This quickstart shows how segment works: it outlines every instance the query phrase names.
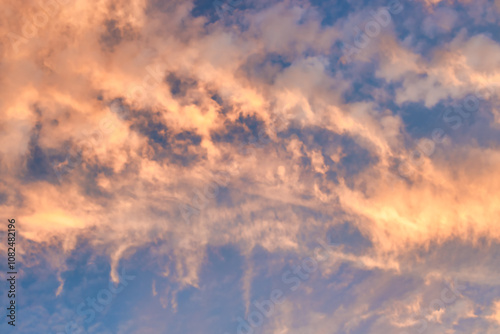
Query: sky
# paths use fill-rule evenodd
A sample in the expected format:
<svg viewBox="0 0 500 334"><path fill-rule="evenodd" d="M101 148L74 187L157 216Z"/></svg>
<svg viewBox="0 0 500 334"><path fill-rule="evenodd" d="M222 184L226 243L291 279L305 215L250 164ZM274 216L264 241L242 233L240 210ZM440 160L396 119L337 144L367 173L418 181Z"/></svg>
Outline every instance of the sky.
<svg viewBox="0 0 500 334"><path fill-rule="evenodd" d="M0 210L2 218L0 280L1 333L100 334L387 334L500 334L500 0L252 0L24 0L0 0ZM16 220L16 326L9 325L8 310L8 219Z"/></svg>

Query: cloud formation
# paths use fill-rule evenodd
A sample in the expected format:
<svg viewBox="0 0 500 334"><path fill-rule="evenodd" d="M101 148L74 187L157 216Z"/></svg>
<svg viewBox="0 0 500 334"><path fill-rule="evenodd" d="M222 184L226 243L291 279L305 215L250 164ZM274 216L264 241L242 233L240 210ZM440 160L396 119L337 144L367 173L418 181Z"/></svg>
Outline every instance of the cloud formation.
<svg viewBox="0 0 500 334"><path fill-rule="evenodd" d="M498 22L498 9L482 23L475 22L493 5L487 2L444 3L439 1L355 3L293 1L243 3L222 18L216 18L216 8L204 1L51 1L45 3L7 1L0 20L2 82L0 133L0 209L19 220L22 247L19 255L27 273L43 272L43 265L49 256L54 284L46 287L59 308L73 309L60 300L83 292L70 273L99 259L106 270L98 272L102 280L119 281L119 268L128 262L143 263L151 274L148 295L156 303L139 314L148 325L140 326L126 321L98 322L93 331L127 333L162 332L160 308L169 310L168 322L178 324L176 331L208 332L199 325L186 320L195 315L206 321L212 332L236 332L239 317L248 316L254 301L265 294L293 261L313 252L318 239L332 241L331 255L298 293L291 293L261 329L267 333L389 333L405 330L436 332L470 333L471 328L492 334L498 326L498 268L495 263L499 240L498 219L500 215L499 84L500 44L493 28ZM345 60L345 43L367 36L370 24L381 28L350 62ZM443 284L464 284L456 300L436 309L427 306L442 293ZM386 6L399 9L383 27L376 16ZM216 307L200 300L222 298L225 287L235 294ZM335 6L345 15L331 17L321 8ZM44 308L34 313L33 318L58 312ZM43 331L62 330L54 319ZM203 303L189 313L187 301ZM230 263L235 272L224 272L224 263ZM487 291L493 299L482 298Z"/></svg>

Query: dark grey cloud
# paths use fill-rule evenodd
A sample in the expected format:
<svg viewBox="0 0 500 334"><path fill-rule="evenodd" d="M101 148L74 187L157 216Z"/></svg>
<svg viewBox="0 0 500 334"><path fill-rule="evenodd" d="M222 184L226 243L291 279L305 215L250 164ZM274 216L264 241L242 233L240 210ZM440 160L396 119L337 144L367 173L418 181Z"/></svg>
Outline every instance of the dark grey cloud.
<svg viewBox="0 0 500 334"><path fill-rule="evenodd" d="M54 157L49 154L39 143L42 127L42 123L37 123L32 132L25 158L25 165L23 171L23 180L27 182L42 181L46 181L52 183L56 183L57 179L52 163Z"/></svg>
<svg viewBox="0 0 500 334"><path fill-rule="evenodd" d="M174 73L170 73L166 76L165 80L169 86L171 94L175 97L185 97L189 90L195 88L197 84L196 80L189 78L184 78Z"/></svg>
<svg viewBox="0 0 500 334"><path fill-rule="evenodd" d="M217 143L228 143L238 145L249 145L262 146L269 142L269 137L266 132L265 123L259 119L257 115L243 115L241 113L235 121L225 120L223 129L218 132L214 132L210 135L212 140Z"/></svg>
<svg viewBox="0 0 500 334"><path fill-rule="evenodd" d="M148 143L154 153L153 159L157 161L167 161L184 166L188 166L202 159L205 155L205 151L200 145L203 138L193 130L171 129L165 124L159 112L154 112L142 110L138 111L133 111L132 115L130 128L148 138Z"/></svg>
<svg viewBox="0 0 500 334"><path fill-rule="evenodd" d="M134 34L133 29L130 24L127 23L121 27L119 22L113 19L109 19L104 22L105 32L101 34L99 42L101 43L102 47L105 51L113 52L116 46L120 44L124 40L129 40L133 39Z"/></svg>

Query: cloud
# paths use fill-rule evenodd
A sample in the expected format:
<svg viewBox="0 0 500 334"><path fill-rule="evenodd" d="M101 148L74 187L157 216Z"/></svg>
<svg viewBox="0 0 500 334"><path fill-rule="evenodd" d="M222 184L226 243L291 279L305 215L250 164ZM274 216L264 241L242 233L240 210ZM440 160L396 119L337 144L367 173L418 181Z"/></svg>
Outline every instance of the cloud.
<svg viewBox="0 0 500 334"><path fill-rule="evenodd" d="M22 241L34 246L33 253L22 253L29 269L37 266L30 256L56 256L52 267L58 274L53 293L63 297L68 286L64 280L68 259L84 243L93 253L108 257L110 278L117 282L119 266L147 247L156 262L153 294L162 300L158 305L181 313L186 290L205 291L206 267L210 262L210 249L232 244L246 266L237 280L238 292L242 294L243 315L250 311L259 266L252 257L256 249L271 255L295 257L312 252L316 238L332 233L336 247L315 286L300 296L308 300L331 287L348 295L352 302L337 303L326 311L313 308L297 321L297 303L287 301L280 308L281 315L270 321L274 329L296 334L310 329L316 333L374 328L373 333L418 325L414 317L429 299L425 278L436 289L434 277L449 279L450 275L414 255L456 242L462 247L491 247L500 240L496 222L500 209L498 196L500 155L498 148L498 71L500 47L492 35L456 26L464 13L434 1L425 2L436 7L417 30L400 35L399 15L353 62L342 62L339 47L350 27L360 23L373 6L329 24L322 24L323 13L306 1L289 1L242 7L226 20L214 20L191 12L199 3L171 1L160 2L107 0L91 4L83 1L58 2L47 23L37 25L37 37L22 37L24 24L38 8L33 1L22 5L8 1L9 17L2 17L2 88L0 98L2 105L0 161L0 207L22 223ZM432 153L415 158L413 150L424 137L414 134L405 115L410 105L424 114L476 94L479 106L469 118L455 111L461 126L457 131L449 124L427 124L428 128L447 127L444 141L433 143ZM427 317L435 332L479 317L472 297ZM495 272L487 262L474 275L456 265L448 269L465 280L481 286L497 284L487 276ZM443 38L443 42L432 46L428 53L412 39L423 32L427 38ZM411 162L411 173L405 175L399 167L405 162ZM22 42L12 45L9 32L16 32ZM120 332L136 331L133 324L123 323ZM393 283L401 289L398 297L388 292ZM57 254L42 252L44 248L60 250ZM376 276L373 281L362 279L364 274ZM274 272L286 264L277 260ZM411 16L409 5L401 16ZM162 288L161 280L167 280L171 286ZM337 276L339 282L323 282ZM353 285L352 295L344 288ZM370 283L384 291L375 292Z"/></svg>
<svg viewBox="0 0 500 334"><path fill-rule="evenodd" d="M488 317L490 320L500 324L500 304L497 300L492 306L492 314L489 316Z"/></svg>

